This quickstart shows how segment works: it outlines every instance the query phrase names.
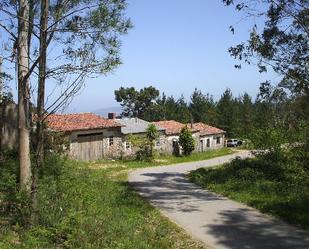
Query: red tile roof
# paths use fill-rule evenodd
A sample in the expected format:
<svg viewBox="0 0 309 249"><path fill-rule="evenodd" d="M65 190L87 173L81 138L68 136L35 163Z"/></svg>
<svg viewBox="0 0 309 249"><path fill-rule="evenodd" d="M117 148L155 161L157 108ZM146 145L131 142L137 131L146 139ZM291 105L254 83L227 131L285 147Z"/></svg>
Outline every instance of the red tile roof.
<svg viewBox="0 0 309 249"><path fill-rule="evenodd" d="M48 128L55 131L73 131L82 130L97 129L104 128L121 127L122 125L111 119L107 119L93 113L80 113L76 114L53 114L47 117L46 121L47 125Z"/></svg>
<svg viewBox="0 0 309 249"><path fill-rule="evenodd" d="M165 129L165 133L168 135L176 135L180 133L182 128L186 126L186 124L183 124L179 122L172 120L168 120L170 121L160 121L154 122L154 124ZM190 130L193 132L196 132L199 131L194 128ZM187 126L190 128L190 125Z"/></svg>
<svg viewBox="0 0 309 249"><path fill-rule="evenodd" d="M225 131L215 127L207 125L207 124L200 122L199 123L195 123L193 124L193 128L198 130L200 131L200 135L205 135L220 134L225 133ZM188 126L190 125L192 124L188 124Z"/></svg>

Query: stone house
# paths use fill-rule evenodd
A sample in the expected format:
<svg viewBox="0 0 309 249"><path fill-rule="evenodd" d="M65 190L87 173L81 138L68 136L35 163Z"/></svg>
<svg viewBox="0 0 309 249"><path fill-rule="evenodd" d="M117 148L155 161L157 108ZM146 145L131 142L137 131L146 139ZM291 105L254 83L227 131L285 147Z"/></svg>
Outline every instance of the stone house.
<svg viewBox="0 0 309 249"><path fill-rule="evenodd" d="M107 119L92 113L82 113L78 114L53 114L47 117L46 122L48 130L52 132L63 133L67 140L68 144L68 149L67 147L68 154L72 159L81 160L96 160L104 158L112 158L120 156L121 150L118 149L122 147L122 136L121 131L122 125L115 120L111 119Z"/></svg>
<svg viewBox="0 0 309 249"><path fill-rule="evenodd" d="M194 129L199 131L199 139L197 149L200 152L206 151L206 150L223 148L225 144L225 136L226 132L220 129L206 124L201 122L198 123L188 124L188 128L189 126Z"/></svg>
<svg viewBox="0 0 309 249"><path fill-rule="evenodd" d="M187 125L173 120L169 120L167 121L158 121L153 123L158 127L165 129L165 136L160 137L160 142L161 146L158 148L159 152L178 155L181 154L181 149L179 145L179 137L181 130ZM195 128L188 125L188 126L192 133L192 135L195 141L196 145L198 145L199 141L199 130ZM198 151L197 146L195 146L195 151Z"/></svg>
<svg viewBox="0 0 309 249"><path fill-rule="evenodd" d="M129 138L130 135L141 136L145 136L147 128L151 123L141 119L137 118L124 118L118 119L115 118L114 120L122 125L121 130L123 146L123 156L131 156L135 154L137 148L133 148L135 147L130 143ZM165 129L161 128L162 127L157 127L158 133L159 133L159 137L157 141L156 142L155 149L159 149L161 145L160 142L164 140L164 136ZM113 118L116 116L113 114L109 114L109 118Z"/></svg>
<svg viewBox="0 0 309 249"><path fill-rule="evenodd" d="M108 118L104 118L98 115L91 113L81 113L79 114L53 114L47 117L46 122L48 130L52 133L62 134L66 141L61 144L67 144L67 149L68 154L72 159L83 160L98 160L104 158L118 158L126 156L134 156L138 148L134 148L128 139L130 135L144 136L150 122L137 118L116 118L115 113L109 113ZM179 145L179 136L183 127L188 126L192 133L195 143L195 152L201 152L211 149L222 148L224 145L225 131L219 129L202 123L185 124L173 120L163 121L153 122L158 129L159 135L154 148L161 154L181 154L181 148Z"/></svg>

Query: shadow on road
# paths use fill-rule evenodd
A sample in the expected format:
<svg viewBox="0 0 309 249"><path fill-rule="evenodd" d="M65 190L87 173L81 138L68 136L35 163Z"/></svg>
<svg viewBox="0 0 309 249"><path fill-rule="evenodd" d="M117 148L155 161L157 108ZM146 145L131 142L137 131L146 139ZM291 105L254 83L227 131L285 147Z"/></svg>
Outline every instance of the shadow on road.
<svg viewBox="0 0 309 249"><path fill-rule="evenodd" d="M210 233L217 238L219 244L223 245L228 248L235 249L309 249L309 234L304 231L296 229L287 229L287 224L278 220L273 219L271 218L266 220L264 215L257 215L252 209L240 208L242 209L220 211L219 215L220 215L221 224L208 225L204 227L206 232Z"/></svg>
<svg viewBox="0 0 309 249"><path fill-rule="evenodd" d="M225 200L226 198L218 196L210 192L203 190L196 186L191 183L186 179L184 174L174 172L170 173L164 172L166 173L145 173L140 175L148 180L142 181L130 181L130 185L132 185L140 194L148 199L157 206L163 210L189 212L200 211L199 206L201 201Z"/></svg>
<svg viewBox="0 0 309 249"><path fill-rule="evenodd" d="M198 221L199 229L205 234L213 236L215 243L223 248L238 249L309 249L309 233L299 230L280 221L261 214L250 208L239 208L238 204L225 207L226 203L231 203L227 198L219 196L206 190L201 189L188 181L183 173L173 172L150 172L148 173L142 173L138 176L139 181L130 181L130 184L143 196L151 201L154 205L167 213L177 213L183 217L187 216L186 221L194 216L202 217ZM203 218L207 213L206 209L201 210L208 205L215 209L216 217L213 222L207 223Z"/></svg>

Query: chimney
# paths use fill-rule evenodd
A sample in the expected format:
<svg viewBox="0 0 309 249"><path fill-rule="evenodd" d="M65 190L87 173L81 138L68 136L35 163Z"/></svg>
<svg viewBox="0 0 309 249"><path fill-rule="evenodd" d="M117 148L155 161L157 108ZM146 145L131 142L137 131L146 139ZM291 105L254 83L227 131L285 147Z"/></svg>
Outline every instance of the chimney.
<svg viewBox="0 0 309 249"><path fill-rule="evenodd" d="M115 119L116 117L116 113L108 113L108 119Z"/></svg>
<svg viewBox="0 0 309 249"><path fill-rule="evenodd" d="M193 116L191 115L190 119L191 117L190 121L192 122L190 122L191 128L192 130L193 128L194 123Z"/></svg>

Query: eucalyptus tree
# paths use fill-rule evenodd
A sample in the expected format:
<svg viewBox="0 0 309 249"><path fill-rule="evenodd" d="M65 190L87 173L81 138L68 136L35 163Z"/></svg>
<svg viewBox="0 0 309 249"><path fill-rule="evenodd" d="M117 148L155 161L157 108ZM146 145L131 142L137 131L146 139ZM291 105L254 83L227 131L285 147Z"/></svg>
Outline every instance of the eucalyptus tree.
<svg viewBox="0 0 309 249"><path fill-rule="evenodd" d="M245 13L247 18L254 18L254 20L262 19L262 25L254 23L247 42L243 42L229 49L232 56L247 63L256 62L260 72L263 72L271 69L282 76L278 86L284 88L291 93L296 95L309 94L309 5L309 1L305 0L256 0L250 1L234 0L222 0L226 5L234 5L237 10ZM230 28L234 32L234 26Z"/></svg>
<svg viewBox="0 0 309 249"><path fill-rule="evenodd" d="M263 114L267 115L271 112L273 123L271 127L278 126L278 130L285 133L285 137L291 137L290 142L296 141L300 144L306 144L309 148L308 141L306 138L309 131L308 126L309 118L309 8L309 0L254 0L250 1L234 0L223 0L224 3L235 7L237 11L244 13L246 18L251 18L256 21L253 25L248 41L239 44L230 48L229 51L233 57L247 63L256 63L260 72L271 70L279 75L278 82L272 82L268 81L261 84L258 105L263 110L266 106L269 111ZM265 125L265 118L261 117L261 123ZM231 26L231 31L235 31L234 27ZM236 65L236 67L241 67L241 65Z"/></svg>
<svg viewBox="0 0 309 249"><path fill-rule="evenodd" d="M132 27L130 20L126 17L125 12L127 5L125 0L39 0L19 1L3 0L0 4L0 11L1 15L0 27L8 34L0 38L4 48L1 52L7 64L16 62L16 56L28 62L17 61L18 68L26 68L22 78L18 78L18 82L32 82L19 91L29 95L18 100L23 101L29 101L30 94L33 101L37 101L37 117L36 166L41 166L43 162L44 142L44 121L47 116L65 106L82 88L87 77L95 77L102 74L107 74L121 64L119 53L121 45L120 36L127 33L128 29ZM23 40L27 35L27 44L21 43L19 39L19 31L23 33ZM47 81L49 85L49 94L47 97L44 89ZM37 190L34 176L33 193ZM21 15L20 9L24 10L26 15ZM21 45L28 47L21 51ZM25 114L25 118L28 123L30 119ZM24 26L20 30L21 22ZM38 171L34 169L36 176Z"/></svg>
<svg viewBox="0 0 309 249"><path fill-rule="evenodd" d="M28 0L20 0L18 8L18 17L17 46L17 66L18 88L18 107L19 147L20 180L21 188L24 191L29 195L31 187L31 175L30 148L30 140L29 107L29 80L26 76L29 72L29 59L28 55L29 49L28 39L29 31L29 27L27 22L29 15L29 7Z"/></svg>

